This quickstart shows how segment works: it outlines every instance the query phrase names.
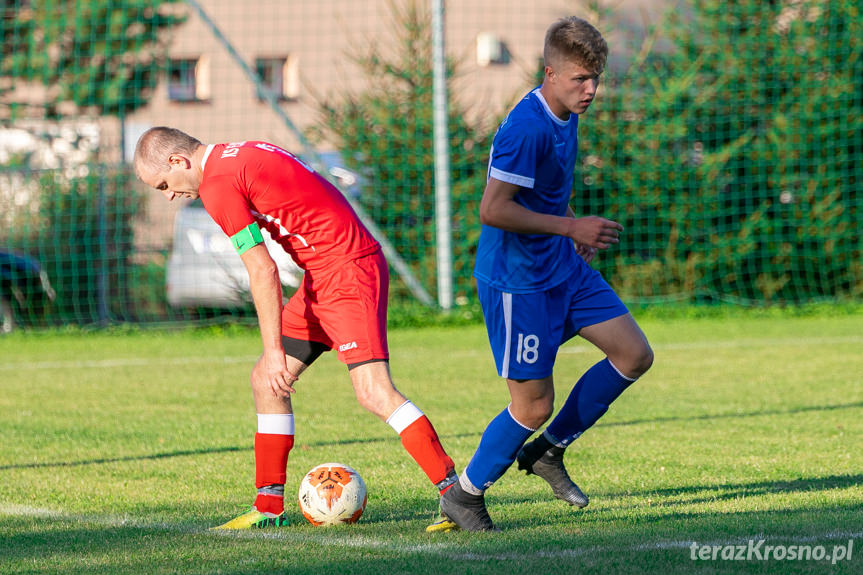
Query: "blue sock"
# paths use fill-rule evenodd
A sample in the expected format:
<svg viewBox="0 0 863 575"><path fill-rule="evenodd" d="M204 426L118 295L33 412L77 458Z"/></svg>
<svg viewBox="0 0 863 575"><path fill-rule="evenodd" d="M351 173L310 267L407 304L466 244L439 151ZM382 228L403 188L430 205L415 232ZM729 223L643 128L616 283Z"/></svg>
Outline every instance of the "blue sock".
<svg viewBox="0 0 863 575"><path fill-rule="evenodd" d="M607 410L609 406L634 380L623 376L606 358L590 368L577 382L558 414L548 426L545 433L548 439L562 447L568 445L596 422Z"/></svg>
<svg viewBox="0 0 863 575"><path fill-rule="evenodd" d="M535 430L523 425L513 418L508 406L491 421L483 433L479 446L461 477L469 483L462 482L462 487L475 494L479 494L490 486L505 473L514 461L520 448Z"/></svg>

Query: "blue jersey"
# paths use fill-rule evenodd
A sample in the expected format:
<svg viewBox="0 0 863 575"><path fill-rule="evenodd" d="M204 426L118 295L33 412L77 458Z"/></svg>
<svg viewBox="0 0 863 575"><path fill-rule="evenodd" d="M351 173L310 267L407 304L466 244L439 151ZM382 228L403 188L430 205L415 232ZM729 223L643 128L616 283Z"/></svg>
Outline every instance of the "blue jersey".
<svg viewBox="0 0 863 575"><path fill-rule="evenodd" d="M538 88L525 96L513 109L501 124L494 137L489 162L488 177L521 186L513 200L532 211L566 217L573 186L573 172L577 155L577 136L578 116L574 114L565 122L553 114ZM473 276L500 290L512 293L529 293L548 289L560 284L572 274L580 259L570 238L556 235L514 233L483 224L477 252Z"/></svg>

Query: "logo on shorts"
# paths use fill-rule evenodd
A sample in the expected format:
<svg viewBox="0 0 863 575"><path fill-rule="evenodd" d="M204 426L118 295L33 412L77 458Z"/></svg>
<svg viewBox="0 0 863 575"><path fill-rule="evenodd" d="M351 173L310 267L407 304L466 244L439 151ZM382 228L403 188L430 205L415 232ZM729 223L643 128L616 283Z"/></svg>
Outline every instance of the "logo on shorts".
<svg viewBox="0 0 863 575"><path fill-rule="evenodd" d="M339 346L338 349L339 352L343 352L347 351L351 349L355 349L358 347L356 342L354 341L355 342L346 343Z"/></svg>

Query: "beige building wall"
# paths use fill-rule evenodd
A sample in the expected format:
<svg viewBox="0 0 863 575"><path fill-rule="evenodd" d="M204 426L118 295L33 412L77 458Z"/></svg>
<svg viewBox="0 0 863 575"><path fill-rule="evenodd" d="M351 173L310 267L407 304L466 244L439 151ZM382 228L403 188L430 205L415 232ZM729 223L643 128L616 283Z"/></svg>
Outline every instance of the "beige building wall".
<svg viewBox="0 0 863 575"><path fill-rule="evenodd" d="M396 49L397 26L391 6L404 6L404 0L312 0L290 1L260 0L198 0L199 4L244 62L253 68L256 57L288 57L296 78L296 97L278 104L297 129L304 130L315 120L315 94L326 97L363 90L373 80L360 73L349 56L366 53L373 42L383 49ZM452 83L453 94L476 116L495 119L530 88L541 57L544 34L551 21L571 13L594 21L610 42L613 64L624 60L629 48L626 39L637 38L643 19L657 21L660 9L669 0L613 0L603 3L613 12L600 18L585 8L586 2L559 0L535 0L531 3L513 0L446 0L445 31L447 54L458 62L460 74ZM180 128L208 143L262 138L302 154L295 134L267 102L258 99L252 82L215 33L188 5L188 21L176 31L167 48L169 58L199 60L200 101L172 102L164 78L147 106L127 117L125 154L129 157L138 135L148 127L164 124ZM137 236L148 244L159 245L168 238L174 207L151 193L146 236ZM509 55L509 63L481 65L477 58L479 37L501 40ZM427 10L431 0L418 0L421 8Z"/></svg>
<svg viewBox="0 0 863 575"><path fill-rule="evenodd" d="M250 0L235 3L227 0L198 0L199 4L250 67L258 57L288 57L295 63L299 85L297 99L280 103L283 111L300 130L306 128L315 118L315 93L326 96L363 89L372 80L361 75L348 55L366 52L372 42L384 48L396 46L396 27L390 6L404 4L402 0L312 0L296 1ZM447 54L459 61L460 77L453 82L456 95L479 113L495 115L529 89L540 58L545 29L557 18L571 13L594 20L595 15L583 7L587 2L559 0L536 0L530 5L522 0L452 0L445 2ZM146 125L168 124L188 130L206 142L256 138L267 139L296 150L297 140L267 103L257 99L253 85L209 27L189 8L189 19L175 34L167 51L171 58L201 59L205 95L200 102L176 102L169 100L166 82L162 82L148 105L127 118L132 131ZM656 17L658 7L669 3L661 0L612 0L607 3L616 17L603 19L598 23L612 46L612 54L626 52L622 33L638 27L642 13ZM508 64L477 64L477 40L480 35L494 35L505 44L512 58ZM419 0L420 6L427 10L430 0Z"/></svg>

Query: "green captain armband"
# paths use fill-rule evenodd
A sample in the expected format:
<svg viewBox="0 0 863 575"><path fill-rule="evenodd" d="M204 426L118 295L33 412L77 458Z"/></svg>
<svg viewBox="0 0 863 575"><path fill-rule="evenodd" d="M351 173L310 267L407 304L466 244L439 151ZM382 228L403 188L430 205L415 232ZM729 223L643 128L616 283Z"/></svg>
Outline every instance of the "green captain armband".
<svg viewBox="0 0 863 575"><path fill-rule="evenodd" d="M242 254L249 249L263 242L263 237L260 228L256 223L252 223L230 237L232 243L239 254Z"/></svg>

